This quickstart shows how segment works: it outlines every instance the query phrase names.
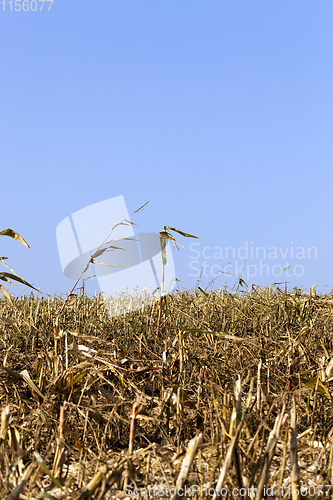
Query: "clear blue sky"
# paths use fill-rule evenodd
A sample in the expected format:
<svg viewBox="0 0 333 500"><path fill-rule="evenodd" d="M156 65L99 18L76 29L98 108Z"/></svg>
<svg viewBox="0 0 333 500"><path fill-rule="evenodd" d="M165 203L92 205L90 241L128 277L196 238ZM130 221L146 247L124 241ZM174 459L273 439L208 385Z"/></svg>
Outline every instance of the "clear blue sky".
<svg viewBox="0 0 333 500"><path fill-rule="evenodd" d="M143 232L158 232L164 225L173 226L198 236L199 240L178 239L187 249L174 254L177 276L186 288L194 287L203 266L202 286L208 286L218 268L231 261L228 271L236 276L222 275L214 282L216 287L234 283L244 262L244 247L248 246L247 266L256 266L244 273L245 282L266 285L275 281L288 281L289 286L310 287L315 283L322 292L330 291L333 283L332 245L333 121L333 0L237 0L122 0L76 1L54 0L53 4L44 5L42 12L16 12L6 0L6 12L0 2L0 134L1 196L0 229L11 228L19 232L32 247L31 251L8 238L0 238L1 254L9 257L8 264L45 294L68 292L73 282L63 275L57 250L56 227L68 215L97 202L123 195L130 213L149 200L145 211L132 218ZM286 263L292 266L287 275L275 276ZM14 294L29 289L9 287Z"/></svg>

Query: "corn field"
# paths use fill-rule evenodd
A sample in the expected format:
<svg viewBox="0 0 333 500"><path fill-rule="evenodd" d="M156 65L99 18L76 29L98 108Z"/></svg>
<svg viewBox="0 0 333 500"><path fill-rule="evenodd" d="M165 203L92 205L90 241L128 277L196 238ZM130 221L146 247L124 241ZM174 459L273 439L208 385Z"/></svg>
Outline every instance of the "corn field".
<svg viewBox="0 0 333 500"><path fill-rule="evenodd" d="M0 499L94 499L162 497L175 498L332 498L333 420L332 403L333 379L332 313L333 295L318 295L315 289L283 293L277 288L257 289L241 294L218 289L208 293L201 290L175 292L144 308L119 317L109 317L102 297L71 296L66 302L60 297L8 299L0 300L0 414Z"/></svg>

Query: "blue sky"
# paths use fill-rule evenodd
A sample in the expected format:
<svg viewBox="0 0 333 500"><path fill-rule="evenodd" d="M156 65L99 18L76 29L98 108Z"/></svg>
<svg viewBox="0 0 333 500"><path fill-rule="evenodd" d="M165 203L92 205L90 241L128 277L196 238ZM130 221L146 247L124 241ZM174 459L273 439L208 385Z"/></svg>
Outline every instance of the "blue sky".
<svg viewBox="0 0 333 500"><path fill-rule="evenodd" d="M132 218L142 232L157 232L165 225L173 226L198 236L199 240L177 239L188 249L174 252L176 274L186 288L192 288L200 278L203 288L208 285L220 267L230 264L215 282L215 287L232 286L245 264L244 281L264 286L277 281L287 281L289 286L309 287L316 284L321 292L329 292L333 283L331 220L332 215L333 111L333 5L331 0L256 1L196 0L108 0L75 2L56 0L39 11L16 12L6 0L6 11L0 6L0 134L1 196L0 229L12 228L21 234L32 247L31 251L8 238L1 238L1 254L9 257L8 264L45 294L66 293L74 282L63 275L57 248L56 227L66 216L98 202L123 195L130 213L149 200L144 211ZM8 287L14 293L29 292L24 288ZM287 264L292 266L287 273L278 274ZM89 290L93 292L95 284L91 281Z"/></svg>

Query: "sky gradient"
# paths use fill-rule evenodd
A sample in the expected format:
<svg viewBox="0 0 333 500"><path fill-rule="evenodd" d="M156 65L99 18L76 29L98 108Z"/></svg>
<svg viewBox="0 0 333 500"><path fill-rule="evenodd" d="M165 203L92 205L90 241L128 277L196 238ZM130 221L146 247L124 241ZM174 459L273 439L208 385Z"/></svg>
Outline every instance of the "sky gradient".
<svg viewBox="0 0 333 500"><path fill-rule="evenodd" d="M63 275L57 248L56 229L61 221L78 210L117 196L124 196L129 213L149 201L144 211L132 217L140 232L159 232L166 224L200 237L195 241L176 236L185 249L174 252L176 275L186 289L191 289L199 280L205 289L221 267L230 274L220 274L213 287L233 286L242 272L245 283L265 286L276 281L307 289L315 284L322 293L330 292L333 280L331 220L332 216L333 150L333 4L331 0L258 1L194 0L109 0L73 2L58 0L36 12L11 11L8 0L0 5L0 64L1 86L0 101L1 229L12 228L21 234L34 250L29 250L8 238L2 237L0 255L9 257L8 264L45 295L69 291L74 282ZM9 288L15 294L30 292L26 287ZM91 280L86 289L93 294L96 284ZM279 274L288 265L293 267Z"/></svg>

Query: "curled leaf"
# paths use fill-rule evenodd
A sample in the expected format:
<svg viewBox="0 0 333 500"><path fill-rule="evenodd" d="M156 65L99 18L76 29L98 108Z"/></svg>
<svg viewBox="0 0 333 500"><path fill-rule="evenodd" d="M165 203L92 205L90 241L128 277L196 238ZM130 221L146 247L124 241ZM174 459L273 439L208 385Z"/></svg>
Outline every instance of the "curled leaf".
<svg viewBox="0 0 333 500"><path fill-rule="evenodd" d="M21 278L17 275L11 273L3 272L4 273L0 273L0 280L10 283L11 284L15 284L9 280L13 280L20 283L30 287L37 291L38 290L26 281Z"/></svg>
<svg viewBox="0 0 333 500"><path fill-rule="evenodd" d="M8 236L14 239L22 244L28 248L31 248L21 235L20 235L13 230L8 228L8 229L1 231L0 230L0 235Z"/></svg>
<svg viewBox="0 0 333 500"><path fill-rule="evenodd" d="M164 226L164 230L166 231L171 230L176 232L185 237L189 237L198 239L198 237L184 232L175 228Z"/></svg>

